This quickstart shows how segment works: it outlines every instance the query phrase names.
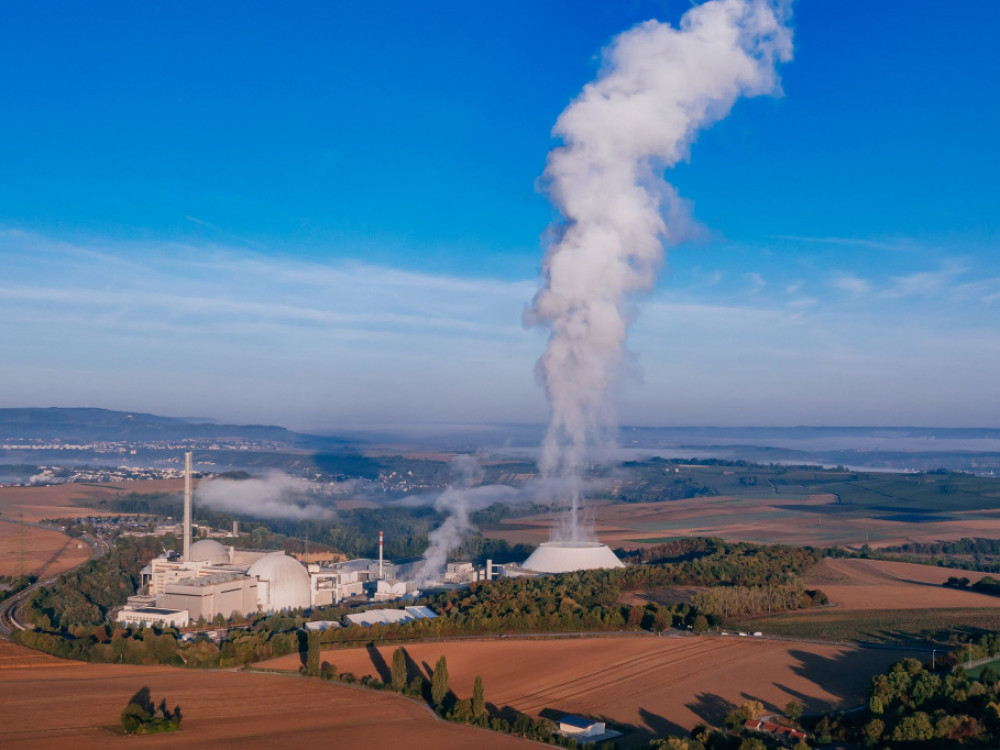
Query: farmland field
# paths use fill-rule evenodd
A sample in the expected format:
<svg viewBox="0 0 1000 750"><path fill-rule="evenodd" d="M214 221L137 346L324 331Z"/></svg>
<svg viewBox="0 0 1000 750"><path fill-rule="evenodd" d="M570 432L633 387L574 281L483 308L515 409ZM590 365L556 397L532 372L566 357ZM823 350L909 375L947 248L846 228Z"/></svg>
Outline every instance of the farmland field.
<svg viewBox="0 0 1000 750"><path fill-rule="evenodd" d="M947 588L941 585L951 576L962 575L974 583L985 574L911 563L857 559L836 559L826 558L803 577L803 583L808 587L821 588L839 609L852 610L888 610L922 608L1000 608L1000 598L972 591Z"/></svg>
<svg viewBox="0 0 1000 750"><path fill-rule="evenodd" d="M436 720L423 706L398 696L302 678L252 673L198 671L156 666L101 665L63 661L0 640L0 746L26 748L68 747L73 748L141 747L146 748L268 748L404 746L416 750L461 750L469 747L507 749L532 747L528 741ZM166 699L169 708L179 704L183 718L181 731L138 738L112 735L105 727L116 725L121 709L141 687L148 687L154 700Z"/></svg>
<svg viewBox="0 0 1000 750"><path fill-rule="evenodd" d="M411 644L405 648L416 667L426 675L441 655L446 655L451 687L460 698L470 696L476 674L483 676L487 702L534 716L572 712L601 718L633 730L628 743L639 744L660 733L683 733L702 721L719 725L727 712L749 698L756 698L775 711L793 699L802 701L808 711L850 707L862 703L870 676L908 653L897 651L868 650L853 646L789 643L761 639L705 635L700 637L640 637L630 636L560 640L512 639ZM322 658L334 664L338 671L384 676L385 664L391 664L394 647L324 651ZM296 670L300 662L297 654L257 665L263 668Z"/></svg>
<svg viewBox="0 0 1000 750"><path fill-rule="evenodd" d="M11 522L0 522L0 575L14 576L22 574L41 577L61 573L87 560L90 555L90 548L83 542L69 537L57 531ZM22 546L24 555L22 560L21 554Z"/></svg>
<svg viewBox="0 0 1000 750"><path fill-rule="evenodd" d="M790 498L778 492L765 496L713 496L661 502L633 503L588 502L585 512L599 539L613 547L632 549L690 536L712 536L735 541L819 546L869 544L873 547L895 545L910 541L931 541L1000 536L1000 518L988 508L932 513L904 507L841 504L835 494L819 494ZM482 530L485 535L504 539L511 543L537 544L548 539L556 523L556 512L505 519ZM882 498L886 504L897 500Z"/></svg>
<svg viewBox="0 0 1000 750"><path fill-rule="evenodd" d="M110 515L106 507L110 501L116 497L132 492L149 493L182 491L183 480L177 479L152 480L98 484L82 484L72 483L53 485L24 487L18 486L0 487L0 512L3 518L16 519L21 515L25 521L34 522L46 519Z"/></svg>

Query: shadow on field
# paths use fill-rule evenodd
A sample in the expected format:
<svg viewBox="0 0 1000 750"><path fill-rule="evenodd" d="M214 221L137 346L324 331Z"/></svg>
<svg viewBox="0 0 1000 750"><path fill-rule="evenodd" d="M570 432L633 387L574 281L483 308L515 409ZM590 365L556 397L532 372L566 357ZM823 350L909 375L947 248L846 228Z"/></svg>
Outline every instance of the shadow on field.
<svg viewBox="0 0 1000 750"><path fill-rule="evenodd" d="M653 713L643 708L639 709L640 716L645 725L652 731L652 735L648 737L642 737L648 741L658 737L663 737L671 735L680 737L684 737L688 736L688 730L664 717ZM636 730L642 735L649 734L649 732L643 732L643 728L640 727Z"/></svg>
<svg viewBox="0 0 1000 750"><path fill-rule="evenodd" d="M391 670L387 664L380 651L372 644L367 645L367 652L378 677L384 684L388 684L391 680Z"/></svg>
<svg viewBox="0 0 1000 750"><path fill-rule="evenodd" d="M791 696L803 706L806 713L815 713L828 710L832 708L829 702L819 698L805 694L781 683L775 683L775 686L786 693ZM784 707L777 707L774 709L784 713Z"/></svg>
<svg viewBox="0 0 1000 750"><path fill-rule="evenodd" d="M686 707L706 723L712 726L720 726L724 722L725 716L737 708L733 703L715 694L705 693L699 693L693 702L685 703Z"/></svg>

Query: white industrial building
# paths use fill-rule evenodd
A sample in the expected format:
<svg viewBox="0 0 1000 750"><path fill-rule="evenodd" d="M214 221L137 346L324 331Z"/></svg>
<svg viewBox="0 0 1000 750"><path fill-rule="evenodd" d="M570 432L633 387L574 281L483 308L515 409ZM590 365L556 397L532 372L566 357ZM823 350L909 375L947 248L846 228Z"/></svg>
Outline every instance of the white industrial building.
<svg viewBox="0 0 1000 750"><path fill-rule="evenodd" d="M439 616L426 606L409 606L402 609L378 609L345 615L349 624L369 627L376 624L384 624L405 623L420 619L432 619Z"/></svg>
<svg viewBox="0 0 1000 750"><path fill-rule="evenodd" d="M386 601L420 593L412 578L422 562L421 558L390 562L382 559L382 534L379 535L379 559L360 559L343 562L304 564L282 552L240 550L208 538L192 543L191 453L186 453L185 458L183 553L164 552L143 568L140 590L118 614L118 621L130 624L186 625L202 618L210 620L220 615L226 618L258 612L271 612L333 605L354 597ZM448 579L455 580L474 573L471 564L449 565Z"/></svg>

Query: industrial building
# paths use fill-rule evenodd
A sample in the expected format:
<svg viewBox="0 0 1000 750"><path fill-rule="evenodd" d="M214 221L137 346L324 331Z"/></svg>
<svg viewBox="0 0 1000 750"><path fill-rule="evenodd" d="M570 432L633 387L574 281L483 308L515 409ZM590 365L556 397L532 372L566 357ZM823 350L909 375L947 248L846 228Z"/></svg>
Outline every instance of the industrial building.
<svg viewBox="0 0 1000 750"><path fill-rule="evenodd" d="M413 577L423 562L421 557L391 562L383 559L383 537L379 533L379 558L333 562L327 561L304 564L285 553L236 549L208 537L192 543L191 453L185 453L183 550L181 554L166 551L143 568L140 590L118 614L118 621L128 624L185 626L200 619L211 620L220 615L227 619L235 615L289 610L332 605L354 598L370 601L387 601L420 594ZM470 582L478 574L470 563L449 564L445 579L450 583Z"/></svg>
<svg viewBox="0 0 1000 750"><path fill-rule="evenodd" d="M521 566L504 566L504 575L511 576L545 573L554 574L582 570L609 568L621 568L625 565L619 560L607 545L597 542L585 542L575 541L569 542L555 541L541 543Z"/></svg>

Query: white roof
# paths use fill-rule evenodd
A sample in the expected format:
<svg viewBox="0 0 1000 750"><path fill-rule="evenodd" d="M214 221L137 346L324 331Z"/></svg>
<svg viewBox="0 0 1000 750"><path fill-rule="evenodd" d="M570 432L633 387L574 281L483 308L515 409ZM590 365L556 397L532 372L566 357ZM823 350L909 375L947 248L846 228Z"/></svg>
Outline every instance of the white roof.
<svg viewBox="0 0 1000 750"><path fill-rule="evenodd" d="M608 568L620 568L625 566L614 554L607 545L597 542L544 542L536 549L523 564L524 569L542 573L558 573L589 569Z"/></svg>
<svg viewBox="0 0 1000 750"><path fill-rule="evenodd" d="M404 623L419 619L425 619L436 618L438 615L428 608L423 606L417 607L407 607L403 609L377 609L359 613L347 614L346 618L350 624L362 625L367 627L376 624Z"/></svg>

